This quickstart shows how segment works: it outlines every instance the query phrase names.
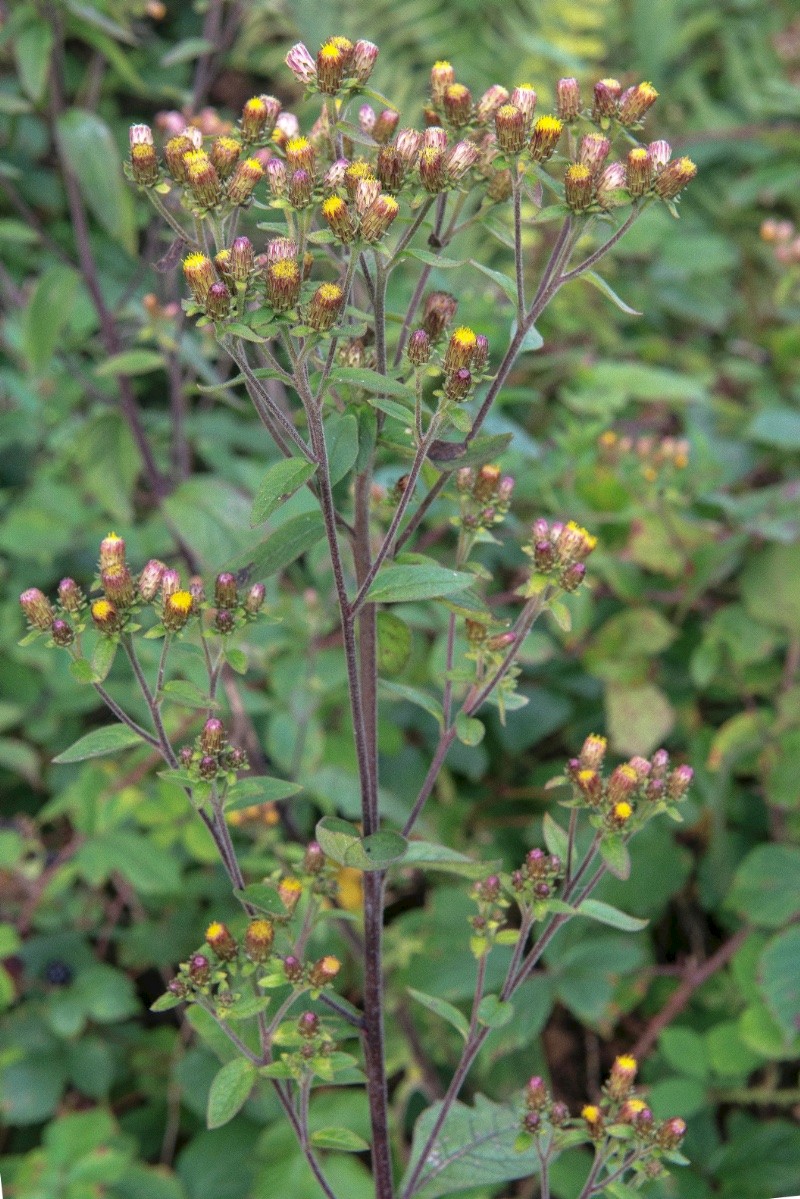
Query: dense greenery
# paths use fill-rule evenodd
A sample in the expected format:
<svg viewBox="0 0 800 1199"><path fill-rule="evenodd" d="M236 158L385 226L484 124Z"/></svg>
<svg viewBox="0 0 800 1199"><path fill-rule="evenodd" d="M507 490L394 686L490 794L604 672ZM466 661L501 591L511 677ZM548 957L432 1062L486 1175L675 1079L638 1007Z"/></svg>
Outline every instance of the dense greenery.
<svg viewBox="0 0 800 1199"><path fill-rule="evenodd" d="M541 840L544 813L560 811L546 785L592 731L605 732L617 759L665 745L697 773L682 825L654 822L634 844L631 880L604 879L597 896L650 922L636 935L573 921L546 956L515 1015L481 1053L471 1091L502 1102L539 1071L574 1109L598 1090L616 1053L637 1052L654 1115L686 1117L688 1166L650 1188L649 1195L757 1199L794 1191L800 1170L797 1092L800 858L796 756L800 753L800 562L797 473L800 444L800 268L788 228L758 238L763 220L797 221L800 32L787 5L687 0L481 5L465 0L329 5L163 6L18 3L0 36L8 72L0 91L2 240L2 623L0 772L4 795L0 847L3 1182L15 1197L202 1199L319 1195L271 1093L258 1092L224 1128L205 1129L211 1081L232 1052L194 1008L191 1023L147 1010L214 920L238 920L212 841L147 750L52 761L107 718L96 696L42 640L22 648L18 594L33 584L52 594L62 576L93 579L99 540L113 527L125 535L131 560L195 561L207 578L246 559L256 539L249 517L271 453L238 389L219 386L229 369L208 333L183 317L168 232L121 173L129 123L193 101L232 119L250 94L270 90L304 116L279 63L297 36L315 46L334 29L382 44L374 85L403 103L424 92L431 61L446 56L477 94L491 83L611 74L651 79L667 98L648 126L700 165L675 222L664 209L649 211L603 268L632 315L583 281L564 289L539 323L543 347L522 357L486 429L515 436L499 462L517 479L511 515L480 558L493 575L503 618L526 561L518 548L535 516L574 516L599 536L590 585L570 600L571 628L542 623L527 641L519 690L529 703L454 745L424 820L424 836L508 869ZM262 685L236 682L243 658L230 654L224 699L257 772L303 781L301 793L241 816L233 830L252 878L298 863L319 815L360 816L328 565L319 540L298 536L307 507L302 490L268 517L271 532L290 525L266 575L269 621L248 625L239 642ZM457 1030L409 996L408 987L465 1009L473 992L466 878L397 868L389 895L387 949L392 1001L388 1052L393 1104L410 1132L423 1105L439 1095L461 1044ZM444 673L447 612L415 602L384 627L382 673L390 676L379 729L387 816L402 825L436 744L436 721L418 701ZM459 316L502 348L512 310L496 278L461 267L433 270L430 283L459 295ZM370 1133L362 1094L342 1089L315 1097L313 1127ZM356 1199L373 1193L364 1164L320 1138L331 1181ZM466 229L457 253L508 271L508 213L495 217L491 243ZM201 725L191 659L169 717L188 742ZM579 1149L553 1171L554 1194L571 1199L586 1168ZM118 662L105 680L109 693L146 719ZM337 900L359 922L360 875L340 873ZM430 543L449 549L451 500L430 513ZM331 921L312 948L347 959L347 940ZM416 275L394 275L389 310L402 313ZM526 226L532 279L546 249L542 232ZM378 482L391 491L399 473L388 462ZM503 1194L534 1194L525 1180Z"/></svg>

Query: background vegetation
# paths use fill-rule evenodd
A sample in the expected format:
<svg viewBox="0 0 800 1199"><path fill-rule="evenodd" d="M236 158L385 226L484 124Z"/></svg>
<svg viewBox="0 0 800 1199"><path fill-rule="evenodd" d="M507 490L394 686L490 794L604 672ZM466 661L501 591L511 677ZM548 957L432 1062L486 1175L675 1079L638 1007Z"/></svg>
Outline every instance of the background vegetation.
<svg viewBox="0 0 800 1199"><path fill-rule="evenodd" d="M205 1131L206 1091L226 1048L148 1007L213 917L233 915L214 850L173 784L156 777L146 753L58 766L51 759L104 718L93 691L72 679L63 656L16 644L24 632L16 596L31 584L52 592L63 575L92 579L98 540L113 526L126 537L132 562L158 556L180 564L183 543L211 577L253 542L248 510L268 457L240 395L210 387L225 369L206 334L184 323L161 224L122 179L128 124L167 109L213 105L229 120L249 95L266 90L298 103L281 57L298 35L313 46L335 31L382 45L375 83L417 124L431 61L445 56L473 89L532 80L546 105L558 74L651 79L664 95L648 126L700 165L676 225L665 211L650 210L603 271L640 317L626 315L583 282L563 291L540 324L545 346L517 369L488 431L515 433L502 465L517 477L513 519L484 561L513 590L520 536L535 515L574 516L600 536L591 591L574 606L571 632L548 626L529 638L521 690L529 701L475 746L457 745L425 818L429 836L507 866L538 841L550 799L542 787L591 730L608 732L615 753L647 752L663 741L697 771L683 826L653 825L635 844L631 882L604 881L599 896L651 921L639 936L568 927L529 988L527 1003L478 1060L474 1089L502 1098L539 1070L572 1106L596 1092L616 1052L640 1053L655 1115L684 1115L691 1166L651 1190L653 1197L760 1199L799 1190L798 1080L800 648L800 248L758 238L764 219L800 220L800 21L795 4L704 0L401 0L196 5L128 0L12 4L0 34L0 242L2 246L0 619L0 905L0 1077L2 1177L9 1194L27 1199L255 1199L318 1194L270 1097L251 1101L225 1129ZM225 688L256 767L305 783L283 818L304 839L321 811L358 815L354 767L343 712L343 665L331 624L321 546L267 580L279 623L255 626L247 649L258 681ZM462 879L403 872L391 896L389 950L395 1008L389 1050L394 1098L412 1120L440 1086L455 1050L436 1015L407 1007L406 986L462 1003L472 992ZM388 814L403 817L415 795L436 730L430 715L395 689L381 723ZM501 347L511 318L493 280L467 269L434 273L431 282L459 294L461 316ZM408 607L414 645L396 682L421 687L442 675L443 625L433 610ZM252 873L269 870L281 832L272 812L237 829ZM317 1099L316 1119L366 1131L366 1112L342 1091ZM371 1192L359 1158L335 1154L330 1176L357 1199ZM653 460L663 437L688 438L688 467ZM554 1183L566 1199L579 1175L567 1156ZM489 254L509 266L500 216ZM190 706L172 711L190 739L198 721ZM341 900L357 913L358 885L343 877ZM447 533L447 503L432 516L431 538ZM298 496L271 519L273 529L303 508ZM391 306L399 310L412 278L400 282ZM531 263L538 261L540 235L530 228ZM107 681L113 695L127 686L123 672ZM506 1194L535 1194L525 1181Z"/></svg>

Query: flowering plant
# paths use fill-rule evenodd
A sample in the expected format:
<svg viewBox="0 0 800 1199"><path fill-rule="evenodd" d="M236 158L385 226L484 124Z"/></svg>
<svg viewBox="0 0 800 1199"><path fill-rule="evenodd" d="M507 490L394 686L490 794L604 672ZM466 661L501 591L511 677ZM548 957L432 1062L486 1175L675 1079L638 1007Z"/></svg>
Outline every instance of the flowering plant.
<svg viewBox="0 0 800 1199"><path fill-rule="evenodd" d="M561 288L583 277L622 304L593 268L652 203L674 207L696 168L662 141L639 143L646 114L658 97L651 85L598 81L587 106L573 78L558 81L556 113L538 116L535 89L495 85L476 101L445 61L434 65L424 130L402 128L391 104L368 87L378 47L334 36L314 56L301 44L287 54L287 67L320 103L319 118L307 134L273 96L249 99L236 128L207 137L195 126L171 133L160 156L148 126L131 127L129 174L174 232L189 295L184 308L239 372L211 390L244 388L277 454L256 492L251 524L259 527L295 495L310 495L310 504L219 572L208 589L187 546L184 565L191 577L157 559L134 565L116 533L102 541L92 600L72 578L61 581L56 605L35 588L20 597L31 633L68 652L74 677L94 687L117 720L61 756L64 761L141 743L155 750L212 839L242 914L234 923L215 919L154 1006L158 1012L186 1004L200 1035L221 1037L234 1051L211 1085L207 1122L217 1128L235 1116L259 1084L270 1085L324 1194L334 1196L325 1156L336 1151L369 1152L376 1198L436 1196L538 1174L541 1193L548 1196L550 1170L563 1149L587 1143L594 1155L578 1199L657 1176L668 1162L681 1162L682 1119L656 1120L634 1088L636 1061L618 1056L600 1099L573 1116L538 1075L511 1101L463 1106L458 1099L473 1061L494 1031L508 1023L547 946L565 924L581 916L632 933L643 923L591 896L605 873L628 877L628 841L657 816L676 818L693 773L661 750L605 770L606 741L592 734L551 787L566 816L545 816L542 840L514 870L497 869L418 836L426 807L452 746L481 741L485 706L495 704L502 718L525 702L516 692L520 653L535 622L545 616L568 629L571 597L582 588L597 538L570 518L535 521L522 547L527 558L506 621L498 618L481 549L493 544L510 508L516 481L494 464L509 438L483 429L518 356L539 344L536 321ZM246 647L256 623L278 618L279 595L268 602L265 579L322 542L328 559L331 611L326 631L342 654L359 788L359 819L322 816L309 843L291 810L304 780L248 773L253 747L236 744L220 711L220 684L234 710L237 692L229 674L247 671ZM464 1042L445 1091L417 1118L402 1178L403 1110L391 1092L385 1045L388 993L384 947L386 890L408 869L450 871L472 881L473 912L463 930L476 964L470 1012L414 989L411 998L457 1031ZM465 229L483 221L513 252L513 275L487 271L514 311L508 346L497 348L466 324L456 325L457 297L426 288L433 269L459 265L443 255ZM414 803L400 818L383 813L377 716L381 690L425 707L437 722L438 740ZM397 681L412 650L413 629L393 608L433 602L445 616L446 651L440 696ZM310 1113L319 1088L363 1086L369 1109L370 1143L345 1126L311 1130ZM236 830L266 811L274 868L254 878ZM126 660L149 717L142 725L103 685L119 652ZM409 269L417 275L404 313L387 311L388 279ZM445 511L455 534L439 558L429 553L426 524ZM550 253L534 285L525 250L531 227ZM140 649L148 640L161 643L153 679L148 677ZM203 717L188 731L173 712L186 699ZM348 967L324 942L337 924L349 955ZM376 483L376 468L403 467L389 488Z"/></svg>

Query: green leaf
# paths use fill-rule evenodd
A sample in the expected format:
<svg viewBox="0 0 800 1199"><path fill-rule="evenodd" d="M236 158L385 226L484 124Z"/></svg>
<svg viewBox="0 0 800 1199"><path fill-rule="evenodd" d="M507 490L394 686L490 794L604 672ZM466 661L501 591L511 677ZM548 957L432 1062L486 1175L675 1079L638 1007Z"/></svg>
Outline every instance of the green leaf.
<svg viewBox="0 0 800 1199"><path fill-rule="evenodd" d="M316 837L326 855L341 865L364 871L382 870L403 857L408 843L400 834L391 831L379 832L363 838L356 826L337 817L325 817L316 825Z"/></svg>
<svg viewBox="0 0 800 1199"><path fill-rule="evenodd" d="M209 1129L218 1128L229 1122L240 1111L250 1094L257 1077L255 1067L250 1061L243 1058L237 1058L225 1065L216 1075L211 1085L208 1101L207 1116L207 1125Z"/></svg>
<svg viewBox="0 0 800 1199"><path fill-rule="evenodd" d="M93 682L103 682L107 676L113 664L118 648L118 640L104 637L99 640L92 655L92 662Z"/></svg>
<svg viewBox="0 0 800 1199"><path fill-rule="evenodd" d="M287 909L276 888L267 882L258 884L252 884L242 890L235 891L236 897L268 913L285 915ZM281 975L282 980L285 981L285 976Z"/></svg>
<svg viewBox="0 0 800 1199"><path fill-rule="evenodd" d="M261 777L241 780L232 787L225 804L225 808L228 812L240 810L255 805L283 800L304 790L301 785L287 780L263 776Z"/></svg>
<svg viewBox="0 0 800 1199"><path fill-rule="evenodd" d="M768 844L758 846L749 853L737 870L726 904L752 924L770 928L779 928L800 914L800 849L789 845Z"/></svg>
<svg viewBox="0 0 800 1199"><path fill-rule="evenodd" d="M53 26L35 15L26 21L14 38L14 51L19 79L23 90L36 105L43 98L54 40Z"/></svg>
<svg viewBox="0 0 800 1199"><path fill-rule="evenodd" d="M250 521L251 527L263 523L275 510L278 506L298 490L316 471L316 465L302 458L289 458L278 462L269 468L260 484L253 503Z"/></svg>
<svg viewBox="0 0 800 1199"><path fill-rule="evenodd" d="M468 746L478 746L485 736L485 726L482 721L474 717L469 717L465 712L459 712L455 721L456 733L459 741Z"/></svg>
<svg viewBox="0 0 800 1199"><path fill-rule="evenodd" d="M406 249L398 259L400 261L406 257L419 261L439 269L454 269L465 265L467 260L458 260L446 258L430 251L419 248Z"/></svg>
<svg viewBox="0 0 800 1199"><path fill-rule="evenodd" d="M360 1153L369 1149L369 1143L349 1129L342 1127L326 1127L317 1130L312 1133L310 1138L312 1145L318 1148L341 1152Z"/></svg>
<svg viewBox="0 0 800 1199"><path fill-rule="evenodd" d="M98 222L114 240L118 241L132 257L136 252L136 226L132 195L123 176L121 160L116 145L108 127L95 113L78 108L72 108L57 119L57 134L62 153L76 176L84 201Z"/></svg>
<svg viewBox="0 0 800 1199"><path fill-rule="evenodd" d="M468 573L456 571L440 566L413 563L409 564L383 566L378 572L369 590L367 598L373 603L394 603L411 602L436 598L464 590L474 583L474 576Z"/></svg>
<svg viewBox="0 0 800 1199"><path fill-rule="evenodd" d="M463 466L479 466L493 462L507 450L513 438L512 433L479 436L465 449L463 443L442 441L436 443L436 453L429 458L436 468L450 470Z"/></svg>
<svg viewBox="0 0 800 1199"><path fill-rule="evenodd" d="M325 535L323 520L319 511L308 511L288 520L272 533L264 544L255 550L247 563L250 569L251 582L259 581L282 570L319 542Z"/></svg>
<svg viewBox="0 0 800 1199"><path fill-rule="evenodd" d="M377 651L378 669L381 674L395 675L401 672L409 660L412 647L412 634L408 625L393 612L382 610L377 613L377 630L378 638Z"/></svg>
<svg viewBox="0 0 800 1199"><path fill-rule="evenodd" d="M543 819L543 834L546 846L549 852L561 858L562 863L566 863L569 849L569 840L567 832L546 812Z"/></svg>
<svg viewBox="0 0 800 1199"><path fill-rule="evenodd" d="M132 349L120 353L106 359L95 367L95 375L105 378L120 375L140 375L164 369L164 358L160 352L143 349Z"/></svg>
<svg viewBox="0 0 800 1199"><path fill-rule="evenodd" d="M91 663L85 659L77 659L69 663L70 674L81 684L87 684L92 682L94 678L94 674Z"/></svg>
<svg viewBox="0 0 800 1199"><path fill-rule="evenodd" d="M487 994L481 1001L478 1011L478 1020L481 1025L494 1029L502 1027L512 1019L514 1014L514 1007L510 1002L502 1001L497 995Z"/></svg>
<svg viewBox="0 0 800 1199"><path fill-rule="evenodd" d="M471 259L468 264L493 281L503 292L512 303L516 304L517 297L516 282L508 276L498 271L492 269L477 260Z"/></svg>
<svg viewBox="0 0 800 1199"><path fill-rule="evenodd" d="M22 343L24 352L33 370L37 373L48 364L54 353L62 331L70 316L75 295L80 280L76 271L67 265L56 264L43 272L39 278L22 319Z"/></svg>
<svg viewBox="0 0 800 1199"><path fill-rule="evenodd" d="M623 841L621 836L611 834L604 837L600 842L599 850L611 873L621 880L626 880L630 877L631 865L630 856L627 848Z"/></svg>
<svg viewBox="0 0 800 1199"><path fill-rule="evenodd" d="M483 878L492 867L492 863L477 862L465 855L447 846L424 841L410 841L403 862L403 866L411 866L415 868L437 870L469 878Z"/></svg>
<svg viewBox="0 0 800 1199"><path fill-rule="evenodd" d="M509 1105L496 1104L477 1094L473 1108L457 1101L451 1108L427 1156L414 1192L416 1199L433 1199L465 1190L473 1191L477 1188L493 1191L503 1183L536 1174L539 1169L539 1159L535 1147L521 1153L515 1147L520 1128L520 1112ZM442 1105L440 1101L424 1111L417 1121L414 1129L411 1158L401 1190L405 1188L432 1131Z"/></svg>
<svg viewBox="0 0 800 1199"><path fill-rule="evenodd" d="M240 649L233 647L227 647L224 654L226 663L237 673L241 675L246 675L248 668L248 660L246 654Z"/></svg>
<svg viewBox="0 0 800 1199"><path fill-rule="evenodd" d="M759 983L768 1007L783 1031L787 1044L791 1043L800 1031L800 926L795 925L770 940L764 950L759 961Z"/></svg>
<svg viewBox="0 0 800 1199"><path fill-rule="evenodd" d="M358 421L352 413L341 414L334 413L325 421L325 431L331 484L334 485L344 478L354 465L359 454L359 432Z"/></svg>
<svg viewBox="0 0 800 1199"><path fill-rule="evenodd" d="M648 925L649 921L629 915L601 901L590 899L585 899L576 910L576 913L625 932L635 932L640 931Z"/></svg>
<svg viewBox="0 0 800 1199"><path fill-rule="evenodd" d="M144 744L141 737L122 723L105 726L95 730L81 738L70 747L53 759L54 764L70 764L113 753L135 746L140 746Z"/></svg>
<svg viewBox="0 0 800 1199"><path fill-rule="evenodd" d="M347 367L335 367L331 372L331 378L338 382L345 383L374 395L383 396L392 396L404 399L413 404L415 400L415 393L412 387L393 378L383 375L376 371L367 368Z"/></svg>
<svg viewBox="0 0 800 1199"><path fill-rule="evenodd" d="M185 62L193 60L215 50L214 43L205 38L199 37L192 37L179 42L160 59L160 67L167 68Z"/></svg>
<svg viewBox="0 0 800 1199"><path fill-rule="evenodd" d="M596 288L621 310L624 313L631 316L643 316L641 312L629 306L622 300L608 283L608 282L595 272L589 270L579 277L584 279Z"/></svg>
<svg viewBox="0 0 800 1199"><path fill-rule="evenodd" d="M784 406L776 406L764 409L755 416L745 431L744 436L751 440L790 451L800 449L800 411Z"/></svg>
<svg viewBox="0 0 800 1199"><path fill-rule="evenodd" d="M659 746L672 729L676 718L675 710L664 692L656 684L646 683L638 686L628 683L609 682L605 692L606 722L610 740L615 750L628 757L636 754L646 756Z"/></svg>
<svg viewBox="0 0 800 1199"><path fill-rule="evenodd" d="M180 1005L183 1001L181 998L167 991L159 997L154 1003L150 1005L150 1010L154 1012L161 1012L170 1010Z"/></svg>
<svg viewBox="0 0 800 1199"><path fill-rule="evenodd" d="M187 680L170 680L163 687L162 694L171 702L183 707L194 709L214 708L218 706L217 701L210 700L208 695L197 685Z"/></svg>
<svg viewBox="0 0 800 1199"><path fill-rule="evenodd" d="M418 688L406 684L380 679L379 686L381 692L416 705L429 713L439 724L443 726L443 713L441 705L434 697Z"/></svg>
<svg viewBox="0 0 800 1199"><path fill-rule="evenodd" d="M448 1023L466 1040L469 1029L469 1022L460 1010L447 1001L427 994L410 987L406 987L407 992L413 999Z"/></svg>

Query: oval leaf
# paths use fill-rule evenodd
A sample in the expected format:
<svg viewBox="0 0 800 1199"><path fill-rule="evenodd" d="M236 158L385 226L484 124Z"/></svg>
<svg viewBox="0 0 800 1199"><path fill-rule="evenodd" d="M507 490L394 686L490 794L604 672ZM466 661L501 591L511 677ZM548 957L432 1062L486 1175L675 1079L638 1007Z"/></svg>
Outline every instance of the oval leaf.
<svg viewBox="0 0 800 1199"><path fill-rule="evenodd" d="M466 1040L469 1029L469 1023L463 1013L452 1004L447 1001L409 987L407 991L412 998L423 1006L449 1023Z"/></svg>
<svg viewBox="0 0 800 1199"><path fill-rule="evenodd" d="M53 759L54 764L69 764L109 754L144 743L140 736L123 724L114 724L95 730L81 738L70 747Z"/></svg>
<svg viewBox="0 0 800 1199"><path fill-rule="evenodd" d="M575 913L584 916L625 932L633 932L640 931L648 925L649 921L629 915L601 901L586 898Z"/></svg>
<svg viewBox="0 0 800 1199"><path fill-rule="evenodd" d="M318 1148L344 1152L363 1152L369 1149L369 1144L362 1138L347 1128L339 1127L326 1127L312 1133L310 1139L312 1144Z"/></svg>
<svg viewBox="0 0 800 1199"><path fill-rule="evenodd" d="M209 1129L218 1128L230 1121L241 1109L248 1098L256 1079L256 1070L251 1062L242 1058L237 1058L223 1066L212 1082L209 1094L207 1113L207 1125Z"/></svg>
<svg viewBox="0 0 800 1199"><path fill-rule="evenodd" d="M367 599L374 603L410 602L436 598L467 589L474 581L474 576L468 573L455 571L441 566L418 563L386 566L379 570L369 590Z"/></svg>
<svg viewBox="0 0 800 1199"><path fill-rule="evenodd" d="M269 468L261 482L254 501L250 521L251 527L263 523L281 503L293 494L315 473L316 465L301 458L290 458L278 462Z"/></svg>

